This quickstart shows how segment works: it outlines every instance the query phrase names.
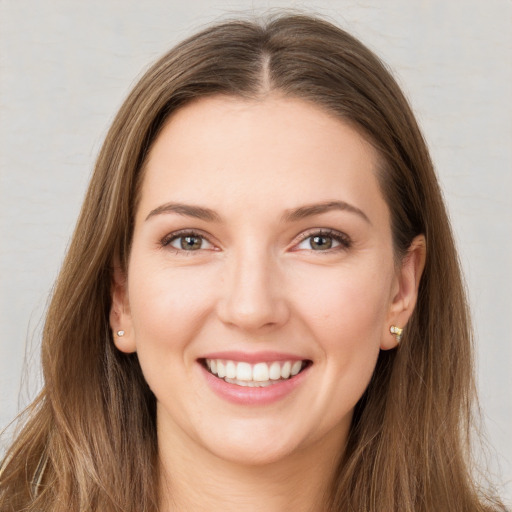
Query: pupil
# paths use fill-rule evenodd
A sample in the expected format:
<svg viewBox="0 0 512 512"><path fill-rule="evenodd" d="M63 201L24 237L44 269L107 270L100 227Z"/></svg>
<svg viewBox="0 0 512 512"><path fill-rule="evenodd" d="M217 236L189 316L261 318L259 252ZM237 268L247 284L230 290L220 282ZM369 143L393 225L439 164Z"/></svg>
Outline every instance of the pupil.
<svg viewBox="0 0 512 512"><path fill-rule="evenodd" d="M314 249L327 249L331 248L332 244L332 240L328 237L320 236L314 236L311 241L311 247Z"/></svg>
<svg viewBox="0 0 512 512"><path fill-rule="evenodd" d="M181 238L181 245L182 249L187 250L192 250L199 249L201 246L201 240L199 237L191 236L186 236Z"/></svg>

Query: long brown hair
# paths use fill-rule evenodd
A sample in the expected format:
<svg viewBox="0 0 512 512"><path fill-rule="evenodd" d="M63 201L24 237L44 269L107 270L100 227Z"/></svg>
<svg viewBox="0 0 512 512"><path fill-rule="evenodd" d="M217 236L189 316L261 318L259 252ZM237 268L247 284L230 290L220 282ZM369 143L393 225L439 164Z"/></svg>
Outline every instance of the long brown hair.
<svg viewBox="0 0 512 512"><path fill-rule="evenodd" d="M108 322L111 297L112 267L115 259L126 268L144 160L162 125L172 112L196 98L221 94L253 99L273 91L314 103L352 125L377 148L381 161L377 171L382 191L390 210L396 257L402 259L414 237L421 233L426 237L427 255L417 306L398 351L381 352L371 383L357 405L347 447L332 483L331 510L367 512L490 511L473 482L468 459L473 395L470 324L467 304L450 226L428 151L414 117L399 87L379 59L356 39L326 21L303 15L282 15L264 22L232 21L213 26L181 43L157 62L140 80L118 113L101 150L68 253L54 291L43 334L42 357L45 387L28 412L28 420L7 454L0 477L0 511L156 511L158 500L158 470L154 397L144 381L136 354L128 355L115 350Z"/></svg>

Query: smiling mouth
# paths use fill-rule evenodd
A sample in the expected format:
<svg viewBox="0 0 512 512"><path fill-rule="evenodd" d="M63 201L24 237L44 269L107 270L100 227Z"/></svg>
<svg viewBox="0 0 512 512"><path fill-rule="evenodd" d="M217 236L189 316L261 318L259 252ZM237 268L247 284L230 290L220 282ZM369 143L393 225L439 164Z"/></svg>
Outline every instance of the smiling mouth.
<svg viewBox="0 0 512 512"><path fill-rule="evenodd" d="M223 380L228 383L246 387L265 387L289 380L299 374L312 363L308 360L291 360L268 362L260 362L253 364L247 362L219 359L203 359L202 363L207 371L218 378Z"/></svg>

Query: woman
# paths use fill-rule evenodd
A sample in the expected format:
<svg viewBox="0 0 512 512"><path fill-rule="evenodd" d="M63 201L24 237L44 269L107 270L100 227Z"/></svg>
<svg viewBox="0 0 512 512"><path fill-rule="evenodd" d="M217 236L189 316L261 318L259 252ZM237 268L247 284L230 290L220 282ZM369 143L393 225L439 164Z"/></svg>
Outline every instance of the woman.
<svg viewBox="0 0 512 512"><path fill-rule="evenodd" d="M122 107L105 141L49 311L43 337L44 390L28 412L28 422L3 461L0 487L0 510L69 511L153 510L466 511L498 510L499 502L483 496L472 480L467 454L473 390L469 318L450 227L427 149L406 100L381 62L358 41L329 23L304 16L282 16L267 23L231 22L212 27L180 44L153 66L139 82Z"/></svg>

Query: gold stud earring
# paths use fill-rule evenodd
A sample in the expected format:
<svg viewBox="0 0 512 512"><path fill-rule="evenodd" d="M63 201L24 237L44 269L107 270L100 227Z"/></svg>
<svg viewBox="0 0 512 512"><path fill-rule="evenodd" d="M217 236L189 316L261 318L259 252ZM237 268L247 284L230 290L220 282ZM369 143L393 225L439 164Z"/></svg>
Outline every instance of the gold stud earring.
<svg viewBox="0 0 512 512"><path fill-rule="evenodd" d="M395 335L396 341L398 343L400 343L402 339L403 335L403 329L393 325L390 328L390 333Z"/></svg>
<svg viewBox="0 0 512 512"><path fill-rule="evenodd" d="M117 334L118 337L120 337L124 336L125 332L124 330L118 330L116 334Z"/></svg>

